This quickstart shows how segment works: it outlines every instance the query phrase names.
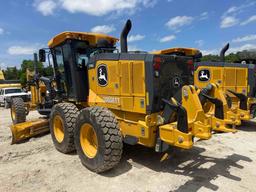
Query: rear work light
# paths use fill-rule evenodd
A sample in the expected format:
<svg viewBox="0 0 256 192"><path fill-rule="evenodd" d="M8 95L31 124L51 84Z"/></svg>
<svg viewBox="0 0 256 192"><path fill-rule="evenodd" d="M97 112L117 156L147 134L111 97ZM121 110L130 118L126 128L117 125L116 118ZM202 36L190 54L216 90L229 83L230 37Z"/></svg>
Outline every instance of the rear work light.
<svg viewBox="0 0 256 192"><path fill-rule="evenodd" d="M161 65L161 57L154 57L154 64L153 62L154 73L155 77L159 77L159 73Z"/></svg>
<svg viewBox="0 0 256 192"><path fill-rule="evenodd" d="M188 68L193 74L194 70L194 61L193 60L189 60L187 61L188 67Z"/></svg>

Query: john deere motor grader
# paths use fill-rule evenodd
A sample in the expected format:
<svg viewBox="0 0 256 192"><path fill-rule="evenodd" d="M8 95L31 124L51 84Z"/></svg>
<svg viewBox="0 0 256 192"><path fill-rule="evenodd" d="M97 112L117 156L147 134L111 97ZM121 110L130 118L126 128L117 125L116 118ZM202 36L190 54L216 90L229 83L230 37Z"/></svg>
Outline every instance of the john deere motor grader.
<svg viewBox="0 0 256 192"><path fill-rule="evenodd" d="M226 96L228 103L230 109L236 114L238 119L243 120L249 120L253 117L256 117L256 86L255 65L251 64L248 65L236 63L226 63L224 59L225 57L225 53L229 47L229 43L223 47L220 53L221 62L199 62L195 64L194 81L195 85L200 88L204 87L210 83L217 83L222 91L223 90Z"/></svg>
<svg viewBox="0 0 256 192"><path fill-rule="evenodd" d="M199 89L195 82L195 93L194 98L198 97L197 100L201 101L196 105L195 103L191 102L189 106L182 103L186 110L193 109L200 105L200 106L205 114L205 118L203 119L208 119L211 125L212 129L217 132L234 132L238 131L234 127L241 124L239 117L227 107L227 102L225 96L223 92L217 84L209 84L209 82ZM170 48L162 50L152 52L156 54L174 55L179 56L189 56L194 59L187 63L191 74L190 83L194 84L194 64L201 59L202 55L198 49L192 48ZM187 113L190 114L192 113Z"/></svg>
<svg viewBox="0 0 256 192"><path fill-rule="evenodd" d="M39 58L41 62L46 62L46 54L52 56L54 76L50 79L42 77L36 72L31 83L32 105L36 105L38 112L47 118L33 122L22 122L12 126L17 133L27 130L33 131L33 128L39 128L48 124L48 116L50 130L53 142L57 150L64 153L69 153L76 150L83 164L89 169L95 172L103 172L112 168L120 161L122 152L123 142L133 145L138 144L154 148L158 152L162 152L173 146L188 149L193 146L193 137L209 139L211 135L211 129L208 119L204 120L205 115L199 104L198 97L194 97L196 93L194 86L188 86L189 78L189 71L187 64L191 58L184 56L159 55L142 52L133 53L127 51L127 36L131 28L131 21L128 20L121 34L120 42L121 54L116 50L115 45L118 39L110 36L100 34L79 32L64 32L51 39L48 44L49 50L39 49ZM188 108L189 112L177 101L181 101L188 106L192 102L196 103L197 108ZM17 112L19 108L14 106L12 111ZM15 118L20 118L21 113L17 113ZM24 106L20 102L18 106Z"/></svg>

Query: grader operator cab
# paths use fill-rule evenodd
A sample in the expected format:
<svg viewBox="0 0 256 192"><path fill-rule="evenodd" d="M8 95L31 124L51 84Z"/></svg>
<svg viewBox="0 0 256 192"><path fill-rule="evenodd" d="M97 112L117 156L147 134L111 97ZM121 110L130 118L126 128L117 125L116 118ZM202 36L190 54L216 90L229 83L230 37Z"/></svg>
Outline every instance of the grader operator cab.
<svg viewBox="0 0 256 192"><path fill-rule="evenodd" d="M144 52L128 52L127 43L127 37L131 27L131 21L128 20L121 34L120 41L121 53L115 48L118 39L110 36L100 34L79 32L64 32L51 39L48 44L49 50L43 49L39 50L39 58L41 62L45 62L47 57L52 56L54 77L50 78L43 77L38 74L35 66L35 73L33 79L29 82L32 94L32 101L31 106L35 106L39 113L45 116L44 119L26 122L23 112L24 104L20 102L11 108L15 118L22 120L12 126L13 137L15 142L28 138L30 133L35 134L35 130L39 133L42 129L46 131L48 123L55 148L61 152L68 153L76 150L83 165L95 172L103 172L112 168L117 165L121 158L123 147L123 142L133 145L138 144L153 148L158 152L164 152L171 146L187 149L193 147L194 137L208 140L211 136L211 120L204 112L200 102L197 89L189 84L190 72L188 66L191 61L192 57L176 55L152 54Z"/></svg>

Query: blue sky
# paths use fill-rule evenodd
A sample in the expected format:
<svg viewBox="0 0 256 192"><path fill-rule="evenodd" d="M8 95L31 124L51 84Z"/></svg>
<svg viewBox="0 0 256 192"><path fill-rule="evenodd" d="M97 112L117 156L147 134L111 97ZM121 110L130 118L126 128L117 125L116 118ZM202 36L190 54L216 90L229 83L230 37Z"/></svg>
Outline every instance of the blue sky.
<svg viewBox="0 0 256 192"><path fill-rule="evenodd" d="M65 30L73 31L102 32L118 37L126 19L130 18L134 24L129 38L129 46L130 50L142 50L149 51L173 47L192 47L199 48L204 54L217 53L226 42L231 42L231 47L230 52L235 52L245 49L256 49L256 0L191 0L7 0L0 0L0 65L3 69L8 66L19 66L23 59L32 59L32 53L42 47L46 47L49 39L53 36Z"/></svg>

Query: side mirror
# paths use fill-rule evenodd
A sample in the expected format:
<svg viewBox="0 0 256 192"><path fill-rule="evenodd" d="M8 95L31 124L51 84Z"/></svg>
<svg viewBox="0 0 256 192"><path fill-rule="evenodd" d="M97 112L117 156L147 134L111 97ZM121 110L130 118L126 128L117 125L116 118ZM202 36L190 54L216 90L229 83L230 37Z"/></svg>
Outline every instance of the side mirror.
<svg viewBox="0 0 256 192"><path fill-rule="evenodd" d="M41 62L45 62L46 60L46 53L44 49L40 49L39 52L39 61Z"/></svg>

